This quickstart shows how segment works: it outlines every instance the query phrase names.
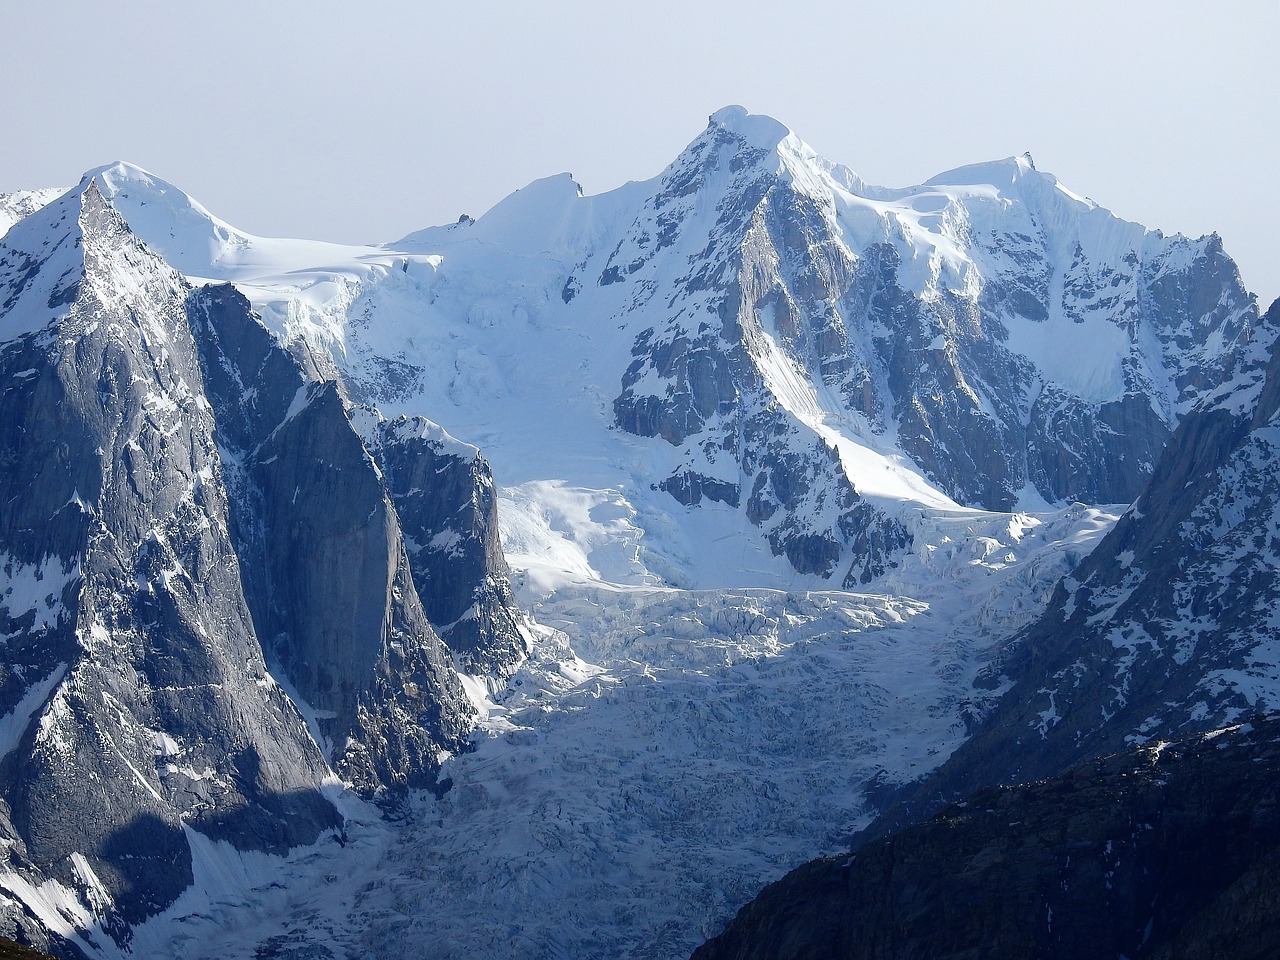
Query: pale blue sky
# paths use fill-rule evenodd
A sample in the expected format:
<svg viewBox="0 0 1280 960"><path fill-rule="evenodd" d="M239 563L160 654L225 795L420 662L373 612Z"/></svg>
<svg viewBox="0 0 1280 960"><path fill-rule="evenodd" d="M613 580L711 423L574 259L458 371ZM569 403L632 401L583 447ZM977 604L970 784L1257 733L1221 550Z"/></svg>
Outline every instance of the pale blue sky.
<svg viewBox="0 0 1280 960"><path fill-rule="evenodd" d="M643 2L475 0L465 3L227 0L214 4L1 0L0 191L73 183L88 166L128 159L181 186L217 214L250 232L349 241L391 240L417 228L480 213L529 180L568 170L592 193L655 175L704 127L707 115L730 102L777 117L821 153L886 186L911 185L950 167L1031 151L1039 167L1122 216L1171 232L1219 232L1264 302L1280 293L1271 226L1280 220L1280 193L1270 176L1280 139L1280 67L1272 49L1280 30L1280 5L1258 2L984 2Z"/></svg>

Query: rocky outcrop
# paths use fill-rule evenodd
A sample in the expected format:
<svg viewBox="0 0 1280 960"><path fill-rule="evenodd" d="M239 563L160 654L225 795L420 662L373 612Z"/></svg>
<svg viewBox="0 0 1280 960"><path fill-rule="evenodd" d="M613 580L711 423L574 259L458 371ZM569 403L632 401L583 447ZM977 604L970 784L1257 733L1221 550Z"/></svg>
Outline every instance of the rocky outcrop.
<svg viewBox="0 0 1280 960"><path fill-rule="evenodd" d="M952 758L914 794L916 817L931 797L952 797L995 783L1012 783L1053 774L1073 763L1138 742L1221 726L1254 711L1280 708L1272 608L1280 598L1276 531L1280 529L1280 498L1271 479L1280 456L1276 426L1280 408L1280 354L1273 352L1280 321L1280 304L1271 308L1227 383L1181 422L1139 499L1089 557L1057 587L1043 616L1004 646L979 684L1008 689ZM913 816L901 808L884 826Z"/></svg>
<svg viewBox="0 0 1280 960"><path fill-rule="evenodd" d="M369 797L434 784L442 758L467 747L476 715L422 601L425 596L478 672L506 676L525 651L498 544L493 485L483 461L384 429L385 472L352 422L362 418L301 348L293 355L279 346L239 293L229 286L194 288L141 242L91 181L15 226L0 247L0 472L9 493L0 509L0 836L9 891L56 883L75 907L47 917L17 894L0 904L0 932L53 937L41 944L71 956L71 937L108 936L127 947L131 926L168 906L194 879L189 829L246 850L282 853L342 823L321 787L334 770ZM401 509L414 536L457 548L414 565L407 548Z"/></svg>
<svg viewBox="0 0 1280 960"><path fill-rule="evenodd" d="M267 671L241 587L241 570L228 530L228 500L196 348L186 316L188 285L137 241L91 183L20 223L0 249L6 311L0 323L9 337L0 350L1 463L9 496L0 512L0 548L4 555L3 619L6 649L0 706L7 714L0 773L6 870L31 879L50 878L79 893L86 911L123 944L130 924L168 905L192 880L191 858L183 831L190 827L244 849L277 851L312 840L341 819L317 788L328 771L297 710Z"/></svg>
<svg viewBox="0 0 1280 960"><path fill-rule="evenodd" d="M818 300L823 283L844 286L853 267L843 246L819 243L807 233L812 201L788 188L769 158L777 159L773 149L738 135L730 127L714 124L665 172L658 190L609 260L598 282L605 287L636 274L630 309L652 297L653 274L662 275L667 246L701 247L668 292L670 319L664 327L647 327L637 332L613 408L616 425L639 436L658 437L681 450L681 466L655 485L689 506L709 499L743 509L749 521L759 527L775 555L784 556L799 573L840 578L846 587L862 583L895 563L893 556L911 540L896 517L868 503L858 492L832 443L777 395L778 366L796 362L788 353L778 354L777 337L812 367L830 371L845 365L843 327L828 309L808 317L778 278L778 250L771 229L785 235L779 243L821 247L822 263L808 265L802 285ZM869 541L887 546L871 554L861 548ZM714 203L714 222L701 213Z"/></svg>
<svg viewBox="0 0 1280 960"><path fill-rule="evenodd" d="M435 424L419 416L379 422L370 443L404 530L409 565L427 616L466 673L506 678L527 655L527 643L510 585L510 573L501 549L497 512L497 494L490 468L478 449L455 440Z"/></svg>
<svg viewBox="0 0 1280 960"><path fill-rule="evenodd" d="M524 642L498 537L495 493L488 467L478 453L422 420L386 422L373 410L350 407L338 383L323 380L304 352L293 357L278 345L231 286L201 290L197 312L213 402L227 459L237 465L234 523L241 550L263 574L245 584L261 637L311 714L333 763L366 790L431 785L441 756L464 749L475 713L454 676L452 653L467 672L505 677L525 655ZM350 755L333 747L349 743Z"/></svg>
<svg viewBox="0 0 1280 960"><path fill-rule="evenodd" d="M366 790L431 784L442 754L462 749L474 720L474 710L464 695L446 650L426 618L412 578L399 519L379 473L349 421L336 384L310 383L288 416L258 448L248 468L262 494L268 607L262 619L263 638L304 700L313 708L337 771Z"/></svg>
<svg viewBox="0 0 1280 960"><path fill-rule="evenodd" d="M1280 951L1280 858L1280 812L1273 787L1280 772L1280 720L1272 716L1217 734L1148 746L1081 765L1051 779L1022 786L985 790L946 808L926 822L864 845L856 853L806 864L769 887L718 936L694 952L694 960L836 960L909 958L1096 958L1273 957Z"/></svg>

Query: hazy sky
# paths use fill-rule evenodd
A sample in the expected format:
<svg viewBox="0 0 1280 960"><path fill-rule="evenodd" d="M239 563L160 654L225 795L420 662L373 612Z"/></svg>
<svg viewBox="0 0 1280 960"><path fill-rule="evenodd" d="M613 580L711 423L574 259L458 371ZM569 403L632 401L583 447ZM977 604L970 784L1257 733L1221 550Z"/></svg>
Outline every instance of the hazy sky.
<svg viewBox="0 0 1280 960"><path fill-rule="evenodd" d="M329 0L193 3L0 0L0 191L74 183L87 167L126 158L177 184L223 218L251 233L376 242L483 210L530 180L568 170L590 194L656 175L705 125L708 114L731 102L778 118L824 155L885 186L911 185L949 167L1031 151L1040 168L1122 216L1170 232L1221 234L1249 284L1266 302L1280 293L1271 229L1280 222L1280 193L1270 176L1280 142L1280 63L1273 50L1280 29L1280 4L1261 2L997 2L826 2L822 0L698 2L577 0L359 3Z"/></svg>

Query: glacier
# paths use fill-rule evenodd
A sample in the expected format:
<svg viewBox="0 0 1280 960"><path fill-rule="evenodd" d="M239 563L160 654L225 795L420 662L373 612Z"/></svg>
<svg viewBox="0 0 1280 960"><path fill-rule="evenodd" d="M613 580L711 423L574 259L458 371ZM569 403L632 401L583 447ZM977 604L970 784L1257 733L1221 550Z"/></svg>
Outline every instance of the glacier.
<svg viewBox="0 0 1280 960"><path fill-rule="evenodd" d="M665 957L685 955L720 928L760 886L816 855L840 852L877 811L875 792L910 782L936 766L963 740L965 714L984 709L971 684L993 643L1037 615L1053 585L1113 525L1114 513L1077 507L1048 515L934 515L920 520L922 549L906 561L885 593L730 588L691 590L601 581L566 583L551 595L522 591L537 620L533 650L498 701L485 697L475 750L449 759L442 772L453 784L441 798L418 792L390 821L348 796L344 836L274 858L206 845L209 862L195 861L196 884L176 904L135 930L134 951L196 957L247 956L269 943L285 957L308 948L317 956L388 956L424 948L441 957Z"/></svg>

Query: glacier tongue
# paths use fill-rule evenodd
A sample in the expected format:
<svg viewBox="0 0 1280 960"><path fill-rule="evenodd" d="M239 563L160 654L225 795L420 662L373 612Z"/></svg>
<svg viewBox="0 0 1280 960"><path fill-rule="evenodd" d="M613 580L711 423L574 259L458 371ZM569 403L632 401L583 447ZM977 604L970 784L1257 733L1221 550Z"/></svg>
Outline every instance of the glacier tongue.
<svg viewBox="0 0 1280 960"><path fill-rule="evenodd" d="M916 548L896 572L891 592L858 594L820 590L741 589L687 590L579 577L553 585L527 580L521 598L539 618L533 651L499 701L488 699L475 751L452 758L441 771L453 784L441 798L418 793L392 823L348 802L347 846L324 843L277 861L240 856L219 882L197 856L197 889L136 935L158 955L206 957L307 949L386 956L427 951L439 957L681 956L706 938L762 885L817 853L840 851L895 787L934 769L960 743L966 718L981 709L970 683L998 640L1039 613L1052 584L1109 529L1114 515L1079 507L1044 516L924 512L915 519Z"/></svg>

